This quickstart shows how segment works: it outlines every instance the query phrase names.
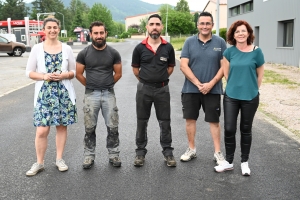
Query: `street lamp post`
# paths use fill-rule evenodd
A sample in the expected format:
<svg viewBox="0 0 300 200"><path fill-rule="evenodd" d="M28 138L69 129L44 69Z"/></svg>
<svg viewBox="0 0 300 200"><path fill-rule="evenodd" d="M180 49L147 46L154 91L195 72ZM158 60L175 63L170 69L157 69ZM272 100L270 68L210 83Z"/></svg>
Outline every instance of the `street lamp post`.
<svg viewBox="0 0 300 200"><path fill-rule="evenodd" d="M58 12L56 12L62 15L63 17L63 27L64 31L62 32L64 32L64 36L66 36L65 31L65 26L64 19L64 15L62 13Z"/></svg>

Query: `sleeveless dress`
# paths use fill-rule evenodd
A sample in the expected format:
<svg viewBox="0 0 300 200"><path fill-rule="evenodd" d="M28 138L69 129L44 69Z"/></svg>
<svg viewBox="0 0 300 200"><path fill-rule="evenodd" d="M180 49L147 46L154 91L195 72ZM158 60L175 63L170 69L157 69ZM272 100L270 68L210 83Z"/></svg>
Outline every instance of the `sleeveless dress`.
<svg viewBox="0 0 300 200"><path fill-rule="evenodd" d="M34 109L34 118L33 122L35 127L42 126L57 126L61 125L65 126L70 125L78 121L77 114L77 110L76 105L73 105L68 92L62 81L44 81L40 91L39 92L36 105ZM46 69L47 73L53 73L56 69L61 70L62 58L62 52L55 54L50 54L44 51Z"/></svg>

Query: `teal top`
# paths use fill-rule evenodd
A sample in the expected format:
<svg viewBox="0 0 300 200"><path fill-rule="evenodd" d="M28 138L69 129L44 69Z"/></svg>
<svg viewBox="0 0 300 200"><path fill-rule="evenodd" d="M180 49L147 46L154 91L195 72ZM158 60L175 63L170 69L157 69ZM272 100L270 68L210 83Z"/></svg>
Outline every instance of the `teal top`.
<svg viewBox="0 0 300 200"><path fill-rule="evenodd" d="M233 46L224 51L223 56L230 62L229 71L225 92L227 96L234 99L243 100L251 100L258 95L258 87L257 74L256 69L264 64L264 56L260 48L258 48L250 52L243 52L237 49L236 46Z"/></svg>

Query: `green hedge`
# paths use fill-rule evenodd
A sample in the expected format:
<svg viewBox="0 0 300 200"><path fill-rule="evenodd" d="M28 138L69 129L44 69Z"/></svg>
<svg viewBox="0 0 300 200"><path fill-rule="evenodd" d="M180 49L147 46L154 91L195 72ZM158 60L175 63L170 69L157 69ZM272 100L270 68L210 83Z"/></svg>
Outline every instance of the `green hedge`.
<svg viewBox="0 0 300 200"><path fill-rule="evenodd" d="M219 29L219 36L221 37L226 41L227 28L223 28ZM216 30L213 30L212 33L215 34L216 34Z"/></svg>

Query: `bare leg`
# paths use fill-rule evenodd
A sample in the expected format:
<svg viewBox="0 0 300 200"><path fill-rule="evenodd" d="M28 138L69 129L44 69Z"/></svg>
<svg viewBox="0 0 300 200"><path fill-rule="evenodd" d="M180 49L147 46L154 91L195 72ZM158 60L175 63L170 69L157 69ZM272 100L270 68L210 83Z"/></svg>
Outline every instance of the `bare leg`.
<svg viewBox="0 0 300 200"><path fill-rule="evenodd" d="M57 153L56 157L57 161L58 159L62 159L63 154L67 138L67 126L62 126L62 125L60 126L56 126L56 132L57 130L56 137L56 152L57 150L56 155Z"/></svg>
<svg viewBox="0 0 300 200"><path fill-rule="evenodd" d="M188 140L190 150L191 149L195 149L195 142L196 126L196 120L190 119L186 119L186 129Z"/></svg>
<svg viewBox="0 0 300 200"><path fill-rule="evenodd" d="M215 152L219 152L221 151L220 148L220 123L209 123L210 125L210 130L214 145L214 148Z"/></svg>
<svg viewBox="0 0 300 200"><path fill-rule="evenodd" d="M47 137L49 133L50 129L50 127L48 126L46 127L37 127L36 132L35 143L37 159L37 163L42 164L44 163L44 158L47 147L48 140Z"/></svg>

